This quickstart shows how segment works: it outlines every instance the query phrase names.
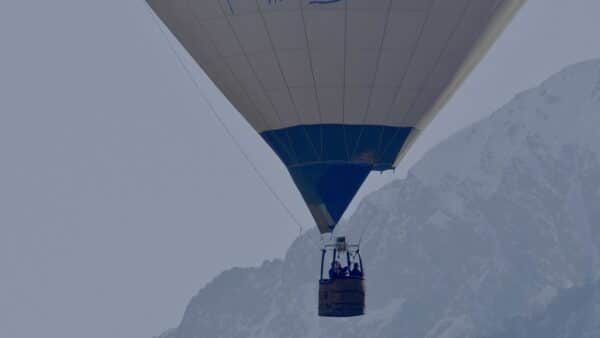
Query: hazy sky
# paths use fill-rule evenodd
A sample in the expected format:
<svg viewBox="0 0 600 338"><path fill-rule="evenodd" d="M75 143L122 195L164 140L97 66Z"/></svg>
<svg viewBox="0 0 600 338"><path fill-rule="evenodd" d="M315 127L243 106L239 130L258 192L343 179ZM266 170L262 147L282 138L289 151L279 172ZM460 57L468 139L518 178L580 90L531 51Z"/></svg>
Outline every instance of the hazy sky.
<svg viewBox="0 0 600 338"><path fill-rule="evenodd" d="M298 231L256 176L208 111L199 91L180 66L141 0L1 0L0 13L0 338L147 338L177 324L191 296L220 271L229 267L255 265L268 258L281 257ZM397 178L429 148L454 131L492 112L516 93L533 86L568 64L600 56L599 0L531 0L483 62L423 136L396 174L371 176L362 193L370 191L393 178ZM283 166L197 68L193 68L203 90L299 219L309 228L312 221Z"/></svg>

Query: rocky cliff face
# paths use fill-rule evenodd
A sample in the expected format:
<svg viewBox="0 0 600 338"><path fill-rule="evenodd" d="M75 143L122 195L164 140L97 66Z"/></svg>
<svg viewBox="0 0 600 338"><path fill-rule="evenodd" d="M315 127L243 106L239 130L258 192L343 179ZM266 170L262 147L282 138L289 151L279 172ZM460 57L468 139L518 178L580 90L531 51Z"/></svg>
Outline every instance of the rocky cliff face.
<svg viewBox="0 0 600 338"><path fill-rule="evenodd" d="M357 239L366 227L361 250L365 259L368 293L368 315L351 319L325 319L317 317L317 276L320 262L318 233L310 231L295 241L283 261L266 262L258 268L230 270L219 276L191 300L180 326L164 334L161 338L269 338L366 337L375 338L406 337L447 338L480 337L490 332L507 318L544 309L562 289L595 278L600 270L600 73L600 61L592 61L568 67L536 88L520 94L490 117L458 133L427 154L405 179L394 182L366 198L349 221L340 226L339 232Z"/></svg>

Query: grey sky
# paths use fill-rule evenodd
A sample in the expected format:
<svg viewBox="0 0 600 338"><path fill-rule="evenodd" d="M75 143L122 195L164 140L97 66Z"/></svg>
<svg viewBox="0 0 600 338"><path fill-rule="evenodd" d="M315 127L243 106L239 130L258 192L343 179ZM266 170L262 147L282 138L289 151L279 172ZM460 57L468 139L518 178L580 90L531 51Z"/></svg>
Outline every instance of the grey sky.
<svg viewBox="0 0 600 338"><path fill-rule="evenodd" d="M39 337L82 338L147 338L178 322L189 298L206 282L223 269L236 265L255 265L264 259L281 256L298 231L284 212L265 189L211 115L196 88L182 70L141 0L63 0L47 1L7 0L0 2L0 262L0 337L23 338ZM531 0L483 62L423 136L397 173L370 177L363 194L404 173L428 148L463 126L492 112L516 93L533 86L567 64L599 56L600 0ZM198 70L196 75L203 89L261 169L307 228L312 221L280 162Z"/></svg>

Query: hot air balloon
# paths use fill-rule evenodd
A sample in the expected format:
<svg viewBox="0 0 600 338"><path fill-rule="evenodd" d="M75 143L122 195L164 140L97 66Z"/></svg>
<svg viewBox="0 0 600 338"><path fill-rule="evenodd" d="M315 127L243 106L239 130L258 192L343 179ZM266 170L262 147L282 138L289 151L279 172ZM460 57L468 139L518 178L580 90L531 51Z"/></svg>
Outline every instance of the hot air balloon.
<svg viewBox="0 0 600 338"><path fill-rule="evenodd" d="M490 47L526 0L147 0L148 4L216 85L286 165L321 233L331 233L371 171L386 171L395 167L422 131L448 100ZM364 314L364 273L358 249L348 245L341 236L324 248L321 269L319 314L323 316L349 316ZM332 252L331 277L323 276L325 252ZM353 262L351 256L359 259Z"/></svg>

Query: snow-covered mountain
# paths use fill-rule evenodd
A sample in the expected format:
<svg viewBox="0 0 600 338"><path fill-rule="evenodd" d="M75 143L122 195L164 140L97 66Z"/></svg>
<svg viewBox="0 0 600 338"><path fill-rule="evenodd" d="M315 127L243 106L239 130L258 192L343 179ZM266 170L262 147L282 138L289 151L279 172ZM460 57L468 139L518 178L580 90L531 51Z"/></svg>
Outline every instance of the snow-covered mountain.
<svg viewBox="0 0 600 338"><path fill-rule="evenodd" d="M600 283L594 283L562 290L553 302L542 312L526 317L518 317L506 320L502 329L486 338L546 338L550 337L571 338L595 338L600 337Z"/></svg>
<svg viewBox="0 0 600 338"><path fill-rule="evenodd" d="M179 326L163 334L162 338L275 338L360 337L379 338L402 337L447 338L480 337L492 331L507 318L544 309L562 289L596 278L600 271L600 96L600 59L570 66L535 88L520 94L490 117L458 133L431 151L415 166L406 179L394 182L366 198L349 221L341 225L340 232L357 238L367 226L362 243L368 281L368 314L363 317L348 319L325 319L317 317L317 276L320 262L318 234L313 230L295 241L282 261L267 262L258 268L233 269L218 276L192 299Z"/></svg>

